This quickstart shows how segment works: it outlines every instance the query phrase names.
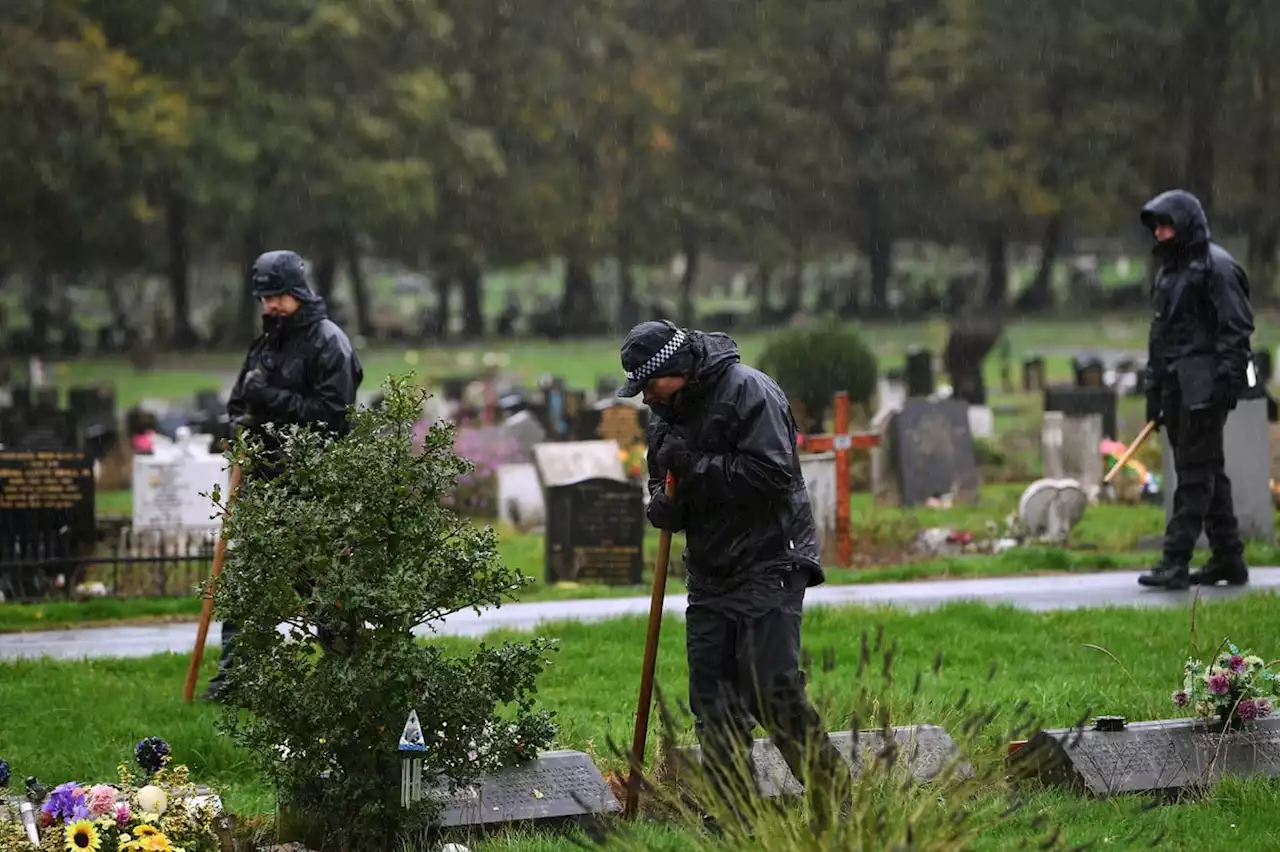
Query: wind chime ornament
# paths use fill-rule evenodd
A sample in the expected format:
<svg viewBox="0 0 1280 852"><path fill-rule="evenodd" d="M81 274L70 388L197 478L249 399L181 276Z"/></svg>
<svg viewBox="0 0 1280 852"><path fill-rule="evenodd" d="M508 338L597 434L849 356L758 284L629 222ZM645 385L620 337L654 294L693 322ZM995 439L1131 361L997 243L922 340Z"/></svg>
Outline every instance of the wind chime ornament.
<svg viewBox="0 0 1280 852"><path fill-rule="evenodd" d="M422 783L423 755L425 751L425 745L421 727L415 710L411 710L399 742L399 751L402 765L401 786L401 805L407 809L413 803L422 800Z"/></svg>

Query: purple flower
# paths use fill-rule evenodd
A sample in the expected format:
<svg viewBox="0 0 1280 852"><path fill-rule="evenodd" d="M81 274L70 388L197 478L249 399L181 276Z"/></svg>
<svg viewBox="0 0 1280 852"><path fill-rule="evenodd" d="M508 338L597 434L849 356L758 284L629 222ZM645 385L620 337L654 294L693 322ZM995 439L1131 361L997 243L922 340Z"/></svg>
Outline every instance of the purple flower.
<svg viewBox="0 0 1280 852"><path fill-rule="evenodd" d="M83 810L85 819L88 815L88 809L85 800L85 795L79 788L76 782L68 782L55 788L41 810L55 820L60 820L68 822L78 819L77 812Z"/></svg>
<svg viewBox="0 0 1280 852"><path fill-rule="evenodd" d="M1232 672L1239 673L1245 671L1245 662L1243 657L1239 655L1232 655L1229 661L1229 667Z"/></svg>
<svg viewBox="0 0 1280 852"><path fill-rule="evenodd" d="M1235 712L1238 717L1244 720L1254 720L1257 716L1257 708L1254 699L1242 699L1236 704Z"/></svg>
<svg viewBox="0 0 1280 852"><path fill-rule="evenodd" d="M1216 695L1226 695L1229 691L1229 683L1227 675L1223 674L1217 674L1209 677L1207 682L1209 693Z"/></svg>
<svg viewBox="0 0 1280 852"><path fill-rule="evenodd" d="M115 819L118 826L122 828L128 824L131 818L131 813L128 803L118 805L115 815Z"/></svg>
<svg viewBox="0 0 1280 852"><path fill-rule="evenodd" d="M1185 707L1188 703L1189 699L1186 690L1177 690L1172 695L1172 700L1174 705L1178 707Z"/></svg>
<svg viewBox="0 0 1280 852"><path fill-rule="evenodd" d="M1273 711L1273 707L1271 701L1265 698L1258 698L1254 702L1257 718L1262 718L1269 717Z"/></svg>

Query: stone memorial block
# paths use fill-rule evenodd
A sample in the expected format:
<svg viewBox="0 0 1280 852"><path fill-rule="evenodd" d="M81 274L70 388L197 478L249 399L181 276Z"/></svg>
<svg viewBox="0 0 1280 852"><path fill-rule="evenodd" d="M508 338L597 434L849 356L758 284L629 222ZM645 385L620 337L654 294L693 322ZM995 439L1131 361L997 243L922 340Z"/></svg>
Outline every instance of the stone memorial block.
<svg viewBox="0 0 1280 852"><path fill-rule="evenodd" d="M960 753L956 744L944 728L930 725L893 727L893 736L898 748L898 765L906 768L915 780L925 782L948 777L972 777L972 768ZM769 739L756 739L752 753L756 776L762 795L768 797L803 794L803 787L791 772L778 750ZM885 749L884 734L881 730L858 731L856 737L851 731L833 732L828 736L856 777L862 773L868 757L873 759ZM701 761L701 746L692 746L668 751L661 768L661 775L678 780L694 763Z"/></svg>
<svg viewBox="0 0 1280 852"><path fill-rule="evenodd" d="M1074 526L1080 521L1090 501L1079 482L1073 479L1051 479L1045 478L1032 483L1024 492L1019 501L1018 516L1027 535L1040 539L1056 542L1065 542Z"/></svg>
<svg viewBox="0 0 1280 852"><path fill-rule="evenodd" d="M630 402L607 399L580 412L575 423L573 433L575 440L614 440L623 449L645 444L649 412L647 407L638 407Z"/></svg>
<svg viewBox="0 0 1280 852"><path fill-rule="evenodd" d="M1062 463L1065 476L1077 480L1087 494L1101 486L1104 473L1101 449L1103 425L1101 415L1093 414L1082 416L1064 416L1062 423Z"/></svg>
<svg viewBox="0 0 1280 852"><path fill-rule="evenodd" d="M533 449L533 457L543 489L570 484L587 479L601 478L627 482L619 456L620 448L616 441L609 440L551 443L537 444Z"/></svg>
<svg viewBox="0 0 1280 852"><path fill-rule="evenodd" d="M502 427L513 439L519 447L522 454L527 458L532 458L533 447L546 441L547 435L546 429L531 412L524 410L511 415L503 422Z"/></svg>
<svg viewBox="0 0 1280 852"><path fill-rule="evenodd" d="M443 828L504 823L554 820L618 812L622 806L588 755L576 751L562 750L544 752L537 758L524 765L513 767L483 779L478 788L471 787L453 792L437 791L444 799L440 822Z"/></svg>
<svg viewBox="0 0 1280 852"><path fill-rule="evenodd" d="M1076 388L1100 388L1105 387L1105 362L1099 357L1092 354L1082 354L1075 356L1072 360L1072 366L1075 378Z"/></svg>
<svg viewBox="0 0 1280 852"><path fill-rule="evenodd" d="M220 528L221 517L218 509L207 494L211 494L216 486L225 497L230 486L226 460L219 454L210 452L207 438L182 430L172 447L157 442L155 454L134 456L132 481L133 495L132 523L135 530L196 531L216 532Z"/></svg>
<svg viewBox="0 0 1280 852"><path fill-rule="evenodd" d="M989 438L994 437L994 414L992 408L986 405L972 405L967 409L971 435L977 438Z"/></svg>
<svg viewBox="0 0 1280 852"><path fill-rule="evenodd" d="M1243 538L1271 541L1274 535L1275 508L1269 483L1270 475L1269 466L1262 461L1271 459L1270 432L1267 417L1267 399L1240 400L1227 419L1224 431L1225 465L1226 474L1231 481L1234 507ZM1177 480L1167 429L1160 429L1163 444L1162 461L1164 504L1166 523L1171 516ZM1199 546L1207 546L1207 541L1202 534Z"/></svg>
<svg viewBox="0 0 1280 852"><path fill-rule="evenodd" d="M559 582L598 582L610 585L640 585L643 581L645 518L643 503L644 490L636 483L597 478L547 488L545 492L547 522L545 538L546 580L550 585Z"/></svg>
<svg viewBox="0 0 1280 852"><path fill-rule="evenodd" d="M1046 384L1046 377L1045 358L1038 356L1033 356L1023 360L1022 371L1022 385L1024 392L1042 392Z"/></svg>
<svg viewBox="0 0 1280 852"><path fill-rule="evenodd" d="M926 398L934 394L935 386L933 370L933 355L927 348L912 346L907 350L904 374L905 378L906 391L908 398Z"/></svg>
<svg viewBox="0 0 1280 852"><path fill-rule="evenodd" d="M95 484L92 458L77 451L43 450L33 451L0 449L0 562L29 558L31 553L40 553L48 559L73 559L87 554L95 545ZM50 570L59 574L70 574L75 565L50 563ZM10 586L12 596L15 590L12 582L0 575L0 586Z"/></svg>
<svg viewBox="0 0 1280 852"><path fill-rule="evenodd" d="M1046 389L1044 395L1044 411L1060 411L1069 416L1080 416L1099 413L1103 419L1103 437L1115 440L1126 440L1119 435L1118 422L1118 401L1114 390L1107 388L1077 388L1058 385Z"/></svg>
<svg viewBox="0 0 1280 852"><path fill-rule="evenodd" d="M71 412L38 407L28 410L11 409L7 412L8 422L5 430L8 434L10 446L15 449L32 450L78 450L81 445L76 419Z"/></svg>
<svg viewBox="0 0 1280 852"><path fill-rule="evenodd" d="M501 465L497 469L498 517L500 521L521 530L528 530L545 525L545 503L536 467L533 463L514 463Z"/></svg>
<svg viewBox="0 0 1280 852"><path fill-rule="evenodd" d="M940 401L909 400L890 423L885 434L887 441L887 477L877 498L906 506L920 505L933 497L949 494L962 501L975 501L978 497L980 481L968 416L969 405L964 400L951 399Z"/></svg>
<svg viewBox="0 0 1280 852"><path fill-rule="evenodd" d="M1129 723L1119 730L1067 729L1040 731L1010 756L1009 763L1016 777L1035 778L1048 785L1065 787L1104 798L1124 794L1171 794L1206 791L1225 776L1280 778L1280 719L1270 718L1245 723L1240 729L1224 731L1197 718Z"/></svg>
<svg viewBox="0 0 1280 852"><path fill-rule="evenodd" d="M1042 475L1047 478L1058 479L1065 477L1065 472L1063 455L1064 427L1065 415L1059 411L1045 411L1043 415L1041 435L1042 461Z"/></svg>
<svg viewBox="0 0 1280 852"><path fill-rule="evenodd" d="M837 539L836 456L834 452L820 453L800 453L799 458L816 523L822 563L827 564L837 564L838 556Z"/></svg>

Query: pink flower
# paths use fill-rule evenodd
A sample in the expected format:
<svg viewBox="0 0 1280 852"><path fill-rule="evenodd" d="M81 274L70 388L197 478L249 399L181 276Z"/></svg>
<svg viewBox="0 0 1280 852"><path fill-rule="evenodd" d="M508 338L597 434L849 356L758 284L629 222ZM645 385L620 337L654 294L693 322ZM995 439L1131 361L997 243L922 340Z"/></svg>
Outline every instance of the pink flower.
<svg viewBox="0 0 1280 852"><path fill-rule="evenodd" d="M1238 655L1234 655L1230 658L1229 665L1230 670L1237 673L1245 671L1245 662L1243 657Z"/></svg>
<svg viewBox="0 0 1280 852"><path fill-rule="evenodd" d="M1235 710L1237 716L1244 720L1254 720L1257 716L1257 708L1254 699L1243 699L1237 703Z"/></svg>
<svg viewBox="0 0 1280 852"><path fill-rule="evenodd" d="M127 803L121 805L116 809L115 818L116 822L119 827L124 828L129 822L131 818L131 812Z"/></svg>
<svg viewBox="0 0 1280 852"><path fill-rule="evenodd" d="M1220 695L1226 695L1229 691L1229 683L1227 675L1223 674L1217 674L1209 677L1207 683L1208 689L1211 694Z"/></svg>
<svg viewBox="0 0 1280 852"><path fill-rule="evenodd" d="M87 805L91 816L98 817L112 813L116 807L116 790L108 785L96 785L89 792Z"/></svg>
<svg viewBox="0 0 1280 852"><path fill-rule="evenodd" d="M1185 707L1188 703L1188 693L1184 690L1177 690L1172 695L1172 700L1174 705L1178 707Z"/></svg>

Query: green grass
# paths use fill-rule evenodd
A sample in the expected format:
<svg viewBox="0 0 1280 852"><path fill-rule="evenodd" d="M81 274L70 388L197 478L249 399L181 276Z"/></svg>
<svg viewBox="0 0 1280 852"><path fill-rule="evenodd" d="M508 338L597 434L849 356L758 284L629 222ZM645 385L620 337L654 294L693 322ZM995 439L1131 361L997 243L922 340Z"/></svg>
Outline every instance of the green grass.
<svg viewBox="0 0 1280 852"><path fill-rule="evenodd" d="M1190 609L1114 609L1037 614L967 603L917 615L888 609L814 609L806 617L805 646L815 659L834 654L832 668L811 670L811 690L834 730L849 724L841 713L862 685L879 688L856 677L859 635L883 627L886 642L896 643L895 680L885 694L895 724L926 723L948 718L961 693L1003 708L995 729L1012 722L1012 705L1025 698L1048 726L1067 726L1089 713L1119 714L1135 720L1173 716L1167 696L1181 681L1181 665L1189 650ZM180 703L186 658L170 654L144 660L0 663L1 752L19 778L34 774L49 783L113 777L115 766L142 736L162 736L174 746L176 759L191 766L197 779L225 787L229 806L240 813L267 812L272 792L244 754L212 730L217 708ZM633 618L597 624L555 624L543 632L560 639L560 648L541 682L540 701L558 713L561 745L593 753L604 770L620 766L605 742L629 743L645 628L644 619ZM1277 826L1271 817L1280 803L1280 788L1272 781L1226 784L1207 802L1137 813L1134 799L1099 804L1049 791L1034 795L1031 805L1065 827L1072 842L1117 840L1139 829L1169 830L1175 849L1269 849L1277 842ZM1206 653L1224 636L1273 658L1280 596L1256 594L1200 607L1196 616L1196 645ZM670 702L686 698L682 622L670 618L664 626L656 675ZM512 838L486 848L519 850L568 849L568 840L541 835ZM989 835L980 848L1016 848L1028 838L1025 820ZM650 828L656 848L680 848L678 829ZM441 643L455 651L473 646L473 640L449 639ZM939 679L928 673L939 650L945 662ZM919 696L909 696L915 672L925 672ZM206 655L205 677L212 673L216 650ZM1118 658L1118 664L1088 644L1103 646Z"/></svg>

